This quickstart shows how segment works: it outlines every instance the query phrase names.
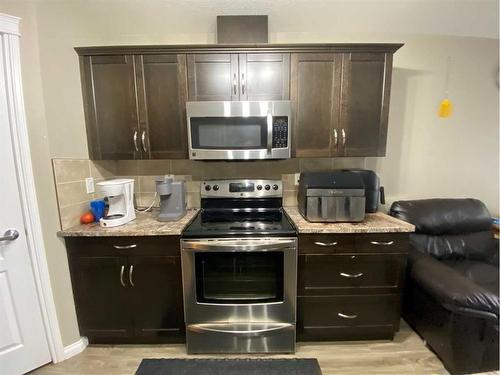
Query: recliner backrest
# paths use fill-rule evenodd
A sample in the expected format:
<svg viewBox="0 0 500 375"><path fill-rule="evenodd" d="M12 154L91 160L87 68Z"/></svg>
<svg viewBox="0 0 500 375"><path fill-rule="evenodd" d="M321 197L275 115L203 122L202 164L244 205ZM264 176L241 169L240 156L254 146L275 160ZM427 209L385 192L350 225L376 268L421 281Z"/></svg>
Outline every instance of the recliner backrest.
<svg viewBox="0 0 500 375"><path fill-rule="evenodd" d="M480 260L485 260L491 257L491 252L493 237L491 230L491 217L486 207L481 201L474 199L427 199L423 200L397 201L391 206L390 215L414 224L416 228L416 232L410 236L410 243L419 251L430 254L439 259L453 259L462 258Z"/></svg>

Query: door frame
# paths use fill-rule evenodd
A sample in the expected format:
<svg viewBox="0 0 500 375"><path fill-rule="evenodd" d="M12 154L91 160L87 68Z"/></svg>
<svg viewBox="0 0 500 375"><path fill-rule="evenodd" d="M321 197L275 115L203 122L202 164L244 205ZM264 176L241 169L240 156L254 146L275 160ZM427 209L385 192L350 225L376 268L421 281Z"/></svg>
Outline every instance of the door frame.
<svg viewBox="0 0 500 375"><path fill-rule="evenodd" d="M10 119L9 124L20 195L28 248L37 294L50 354L54 363L62 361L79 352L73 349L73 344L65 349L63 345L51 285L37 200L31 158L28 133L25 114L21 74L20 47L20 37L19 26L21 18L0 13L0 36L4 42L8 114Z"/></svg>

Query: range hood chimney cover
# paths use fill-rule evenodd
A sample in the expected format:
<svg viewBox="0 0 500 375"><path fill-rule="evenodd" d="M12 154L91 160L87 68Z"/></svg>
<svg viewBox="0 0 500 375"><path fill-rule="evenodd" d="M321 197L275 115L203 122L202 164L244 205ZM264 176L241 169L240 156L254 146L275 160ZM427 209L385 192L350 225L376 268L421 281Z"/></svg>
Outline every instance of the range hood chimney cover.
<svg viewBox="0 0 500 375"><path fill-rule="evenodd" d="M268 15L232 15L230 16L217 16L217 44L257 44L268 43Z"/></svg>

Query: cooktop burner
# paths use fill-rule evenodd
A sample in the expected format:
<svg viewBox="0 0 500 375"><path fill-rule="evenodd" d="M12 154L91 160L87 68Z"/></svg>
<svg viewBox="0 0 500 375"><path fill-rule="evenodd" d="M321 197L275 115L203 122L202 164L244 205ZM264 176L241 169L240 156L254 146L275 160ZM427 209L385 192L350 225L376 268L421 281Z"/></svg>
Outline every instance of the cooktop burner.
<svg viewBox="0 0 500 375"><path fill-rule="evenodd" d="M201 210L195 218L183 232L183 238L232 237L263 236L296 236L296 231L284 212L282 206L282 190L281 181L267 180L230 180L226 181L206 181L201 184L202 193Z"/></svg>

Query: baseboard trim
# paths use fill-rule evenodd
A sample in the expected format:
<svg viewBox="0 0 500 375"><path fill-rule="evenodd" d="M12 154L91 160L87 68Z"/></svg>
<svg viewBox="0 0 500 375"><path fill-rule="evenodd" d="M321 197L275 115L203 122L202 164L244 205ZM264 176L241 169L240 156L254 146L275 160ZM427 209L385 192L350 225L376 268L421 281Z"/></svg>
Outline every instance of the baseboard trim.
<svg viewBox="0 0 500 375"><path fill-rule="evenodd" d="M82 337L77 341L69 345L64 347L64 360L68 359L76 355L81 353L88 345L88 340L86 337Z"/></svg>

